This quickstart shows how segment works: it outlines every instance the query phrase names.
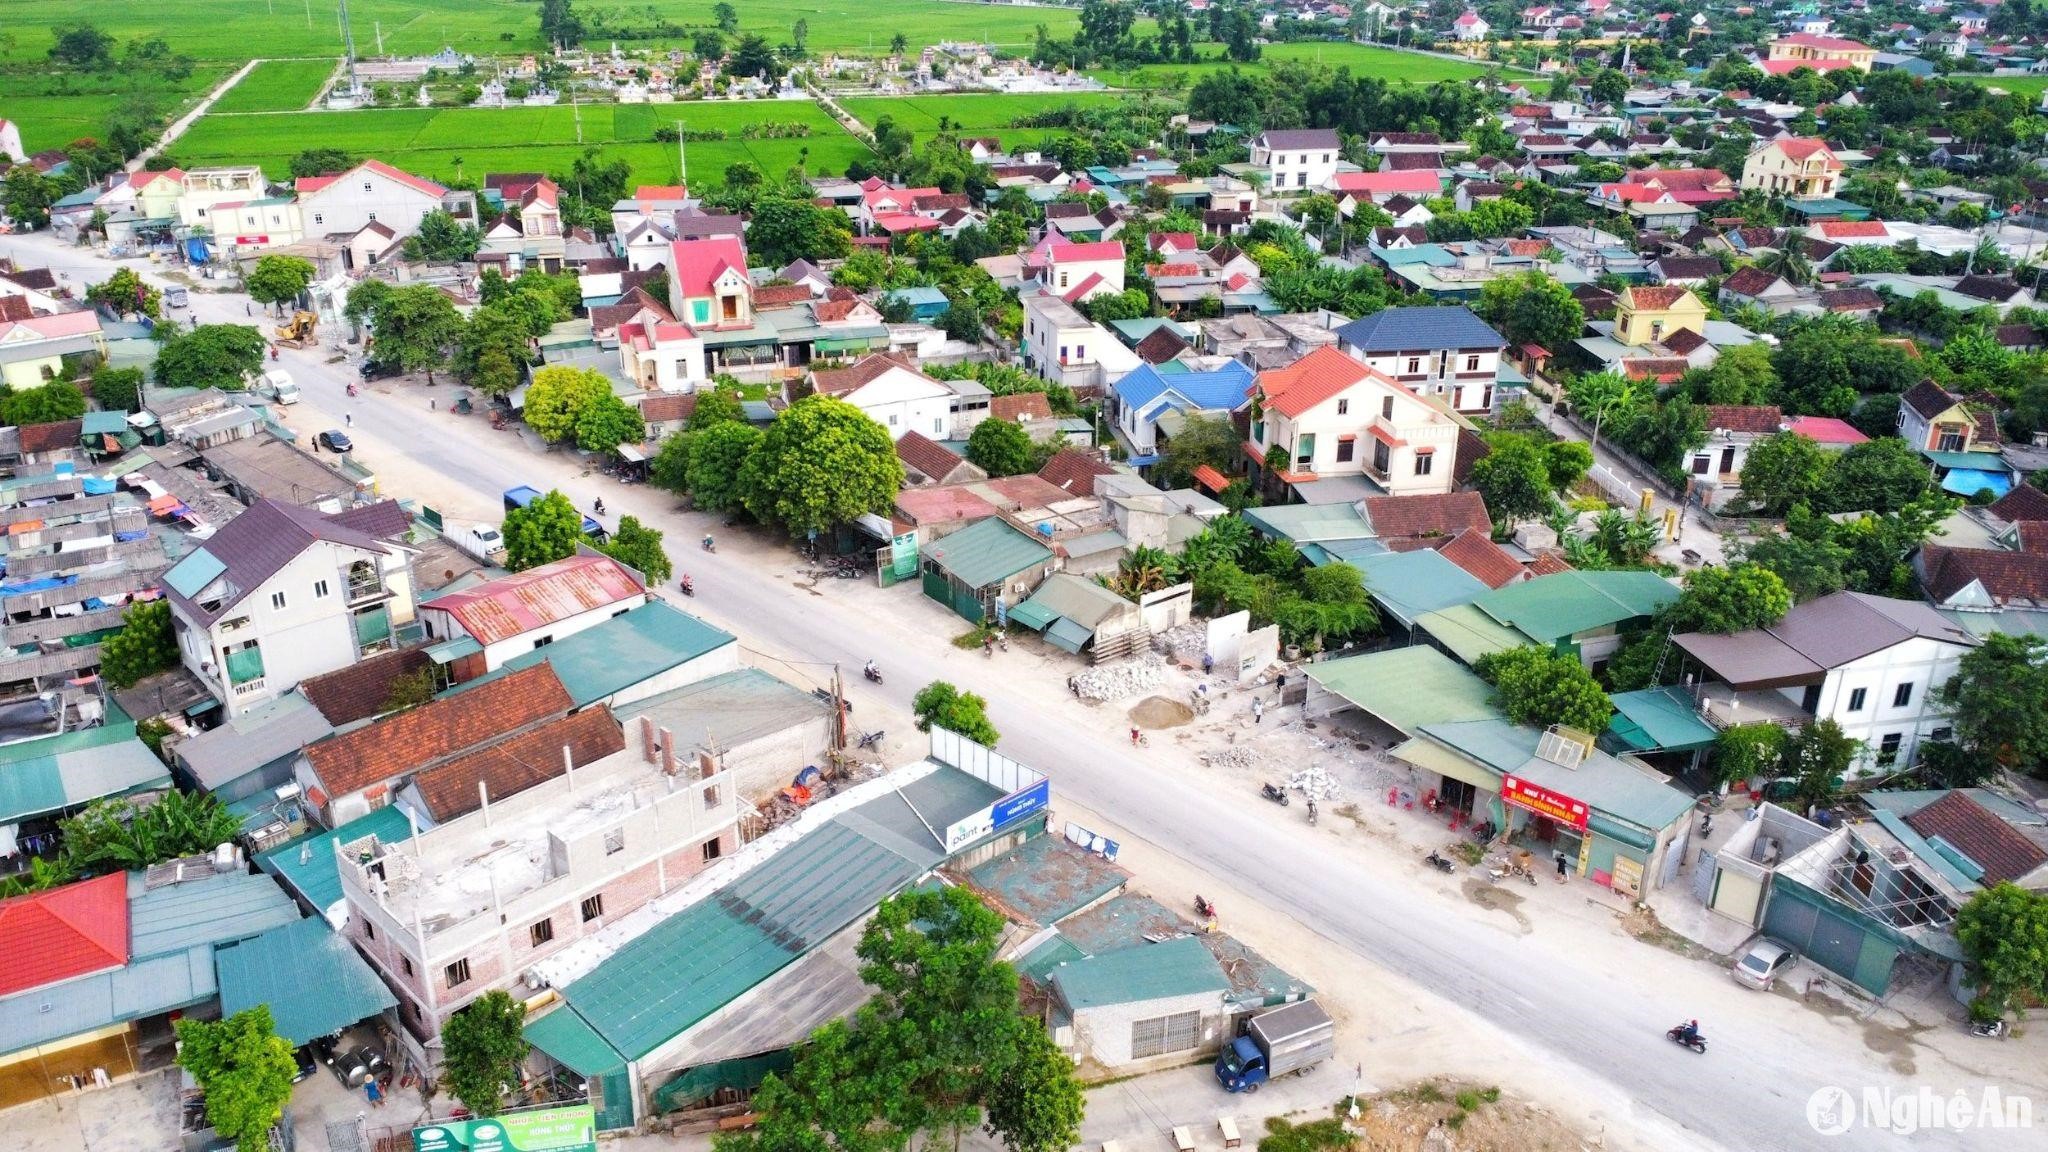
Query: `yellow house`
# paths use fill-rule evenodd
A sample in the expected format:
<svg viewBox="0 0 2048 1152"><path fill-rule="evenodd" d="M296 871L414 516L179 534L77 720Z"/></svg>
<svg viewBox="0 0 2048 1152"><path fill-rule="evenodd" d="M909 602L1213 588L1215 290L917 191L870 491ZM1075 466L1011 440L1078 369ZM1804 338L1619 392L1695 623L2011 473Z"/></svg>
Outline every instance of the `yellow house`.
<svg viewBox="0 0 2048 1152"><path fill-rule="evenodd" d="M157 221L175 219L178 215L178 205L183 192L183 171L175 168L164 171L134 173L129 178L129 186L140 211L141 219Z"/></svg>
<svg viewBox="0 0 2048 1152"><path fill-rule="evenodd" d="M1769 141L1752 151L1745 160L1741 187L1771 195L1798 198L1829 198L1835 196L1845 167L1820 139L1788 136Z"/></svg>
<svg viewBox="0 0 2048 1152"><path fill-rule="evenodd" d="M1798 33L1771 40L1764 71L1774 74L1782 74L1803 66L1821 72L1844 68L1854 68L1868 73L1873 68L1876 49L1853 40L1808 33Z"/></svg>
<svg viewBox="0 0 2048 1152"><path fill-rule="evenodd" d="M105 358L106 347L97 314L89 309L52 315L34 315L18 320L0 320L0 381L17 390L33 388L63 375L65 356Z"/></svg>
<svg viewBox="0 0 2048 1152"><path fill-rule="evenodd" d="M1708 311L1703 302L1686 288L1675 286L1632 286L1621 293L1616 305L1614 338L1625 345L1638 346L1663 343L1682 329L1703 336Z"/></svg>

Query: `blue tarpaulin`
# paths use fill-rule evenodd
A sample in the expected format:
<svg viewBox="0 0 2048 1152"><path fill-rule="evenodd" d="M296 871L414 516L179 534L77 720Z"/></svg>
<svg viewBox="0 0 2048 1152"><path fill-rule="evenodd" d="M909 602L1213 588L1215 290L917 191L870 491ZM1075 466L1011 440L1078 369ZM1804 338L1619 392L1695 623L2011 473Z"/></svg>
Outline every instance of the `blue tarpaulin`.
<svg viewBox="0 0 2048 1152"><path fill-rule="evenodd" d="M76 582L76 576L60 576L27 581L17 584L0 584L0 595L12 596L44 591L69 585Z"/></svg>
<svg viewBox="0 0 2048 1152"><path fill-rule="evenodd" d="M1988 488L1995 497L2003 496L2013 488L2013 477L2008 473L1973 469L1953 468L1941 479L1941 486L1945 491L1967 497Z"/></svg>
<svg viewBox="0 0 2048 1152"><path fill-rule="evenodd" d="M149 533L145 530L124 532L116 532L115 539L119 542L132 542L146 538Z"/></svg>
<svg viewBox="0 0 2048 1152"><path fill-rule="evenodd" d="M206 239L198 237L187 238L185 244L187 257L190 262L196 264L202 264L211 260Z"/></svg>
<svg viewBox="0 0 2048 1152"><path fill-rule="evenodd" d="M89 476L82 479L82 490L85 495L99 495L110 494L116 491L117 485L115 481Z"/></svg>

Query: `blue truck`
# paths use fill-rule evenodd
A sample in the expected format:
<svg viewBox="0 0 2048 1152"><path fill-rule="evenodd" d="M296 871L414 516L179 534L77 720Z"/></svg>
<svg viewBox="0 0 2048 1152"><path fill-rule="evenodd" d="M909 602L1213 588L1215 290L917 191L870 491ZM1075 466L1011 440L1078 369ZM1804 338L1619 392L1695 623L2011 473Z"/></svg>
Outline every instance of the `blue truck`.
<svg viewBox="0 0 2048 1152"><path fill-rule="evenodd" d="M506 490L503 494L503 503L507 512L522 509L542 498L545 494L530 486L523 485ZM582 529L584 534L600 542L608 539L608 533L601 523L586 514L582 519Z"/></svg>
<svg viewBox="0 0 2048 1152"><path fill-rule="evenodd" d="M1315 1000L1301 1000L1260 1013L1249 1020L1244 1033L1225 1045L1213 1069L1221 1085L1229 1092L1256 1092L1259 1086L1275 1076L1304 1073L1334 1054L1334 1023Z"/></svg>

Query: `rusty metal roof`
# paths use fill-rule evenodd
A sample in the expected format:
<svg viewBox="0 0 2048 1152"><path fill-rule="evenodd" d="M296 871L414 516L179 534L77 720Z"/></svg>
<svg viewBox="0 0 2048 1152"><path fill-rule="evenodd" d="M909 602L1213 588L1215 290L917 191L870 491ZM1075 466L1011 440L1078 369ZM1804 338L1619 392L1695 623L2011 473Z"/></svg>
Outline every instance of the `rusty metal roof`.
<svg viewBox="0 0 2048 1152"><path fill-rule="evenodd" d="M449 612L476 641L487 646L586 612L644 596L643 587L624 566L605 556L577 555L429 600L421 607Z"/></svg>

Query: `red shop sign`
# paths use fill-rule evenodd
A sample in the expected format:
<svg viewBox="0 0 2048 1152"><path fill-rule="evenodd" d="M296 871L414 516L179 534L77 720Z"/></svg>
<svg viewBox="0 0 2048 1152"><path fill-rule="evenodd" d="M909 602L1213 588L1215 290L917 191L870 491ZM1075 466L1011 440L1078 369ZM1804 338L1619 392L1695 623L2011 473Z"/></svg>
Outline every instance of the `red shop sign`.
<svg viewBox="0 0 2048 1152"><path fill-rule="evenodd" d="M1509 774L1503 777L1500 795L1503 802L1523 808L1580 831L1587 830L1590 809L1584 802Z"/></svg>

